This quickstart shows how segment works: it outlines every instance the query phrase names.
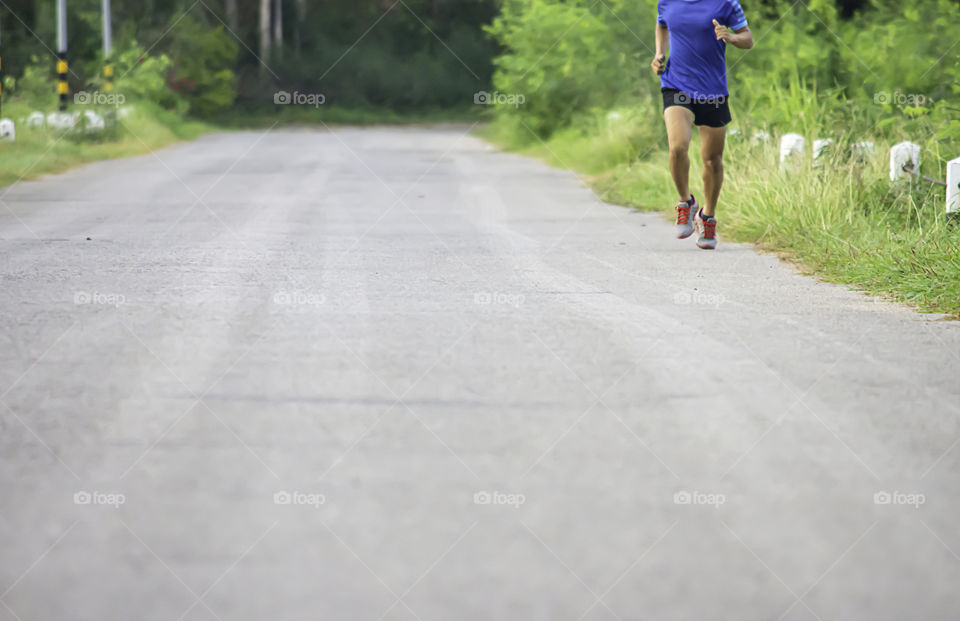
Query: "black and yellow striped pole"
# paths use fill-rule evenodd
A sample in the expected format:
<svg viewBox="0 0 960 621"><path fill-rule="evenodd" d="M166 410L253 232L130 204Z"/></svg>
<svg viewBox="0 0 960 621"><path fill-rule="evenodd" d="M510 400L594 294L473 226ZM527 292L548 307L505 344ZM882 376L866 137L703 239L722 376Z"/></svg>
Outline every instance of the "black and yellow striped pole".
<svg viewBox="0 0 960 621"><path fill-rule="evenodd" d="M105 65L104 66L104 90L109 93L113 91L114 85L114 69L112 63L112 30L111 7L111 0L102 0L103 26L103 38Z"/></svg>
<svg viewBox="0 0 960 621"><path fill-rule="evenodd" d="M59 110L62 112L66 110L69 91L67 79L68 70L67 55L67 13L66 0L58 0L57 7L57 36L58 50L57 55L58 59L57 66L58 80Z"/></svg>

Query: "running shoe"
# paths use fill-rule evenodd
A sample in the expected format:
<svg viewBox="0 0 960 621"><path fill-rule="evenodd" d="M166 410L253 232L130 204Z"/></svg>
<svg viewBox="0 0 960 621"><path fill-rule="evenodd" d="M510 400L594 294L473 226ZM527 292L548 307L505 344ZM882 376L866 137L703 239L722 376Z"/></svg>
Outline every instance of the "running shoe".
<svg viewBox="0 0 960 621"><path fill-rule="evenodd" d="M699 206L692 194L688 201L680 201L676 207L677 214L676 225L676 233L678 239L685 239L692 235L695 229L694 219L693 214L696 214Z"/></svg>
<svg viewBox="0 0 960 621"><path fill-rule="evenodd" d="M715 249L717 245L716 232L717 221L714 216L707 216L703 215L701 207L696 214L695 221L696 228L702 232L697 242L697 246L702 249Z"/></svg>

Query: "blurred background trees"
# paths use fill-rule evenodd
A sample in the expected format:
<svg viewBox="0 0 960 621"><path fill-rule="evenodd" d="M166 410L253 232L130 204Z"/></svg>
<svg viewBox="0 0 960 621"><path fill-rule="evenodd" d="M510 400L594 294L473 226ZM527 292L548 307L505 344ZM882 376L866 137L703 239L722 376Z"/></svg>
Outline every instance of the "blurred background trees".
<svg viewBox="0 0 960 621"><path fill-rule="evenodd" d="M270 104L277 89L324 94L329 102L345 106L372 106L401 110L463 106L472 102L472 94L489 86L497 44L482 29L497 14L498 0L234 0L113 0L114 37L118 58L135 64L117 67L118 81L154 81L159 69L170 93L159 98L169 107L179 106L198 116L210 116L232 104ZM51 0L7 0L1 8L3 69L14 92L25 75L28 87L54 74L55 2ZM97 86L102 66L99 0L68 0L72 90ZM145 70L140 65L150 58L159 59ZM135 90L145 91L143 84L134 84Z"/></svg>
<svg viewBox="0 0 960 621"><path fill-rule="evenodd" d="M647 74L657 0L113 0L118 88L147 97L166 108L210 118L229 107L269 105L276 89L324 94L329 104L408 111L468 107L477 91L497 89L526 96L526 104L514 112L539 133L547 134L586 111L615 107L655 93L657 85ZM929 114L960 96L960 44L960 2L953 0L807 0L742 0L759 43L752 53L731 52L731 78L737 85L737 105L769 123L801 115L838 113L884 92L892 94L889 109L896 106L895 92L924 94ZM16 96L40 98L39 106L53 103L55 1L51 0L6 0L1 9L5 84ZM68 0L72 90L98 87L102 68L99 0ZM864 123L876 123L881 108L865 108Z"/></svg>

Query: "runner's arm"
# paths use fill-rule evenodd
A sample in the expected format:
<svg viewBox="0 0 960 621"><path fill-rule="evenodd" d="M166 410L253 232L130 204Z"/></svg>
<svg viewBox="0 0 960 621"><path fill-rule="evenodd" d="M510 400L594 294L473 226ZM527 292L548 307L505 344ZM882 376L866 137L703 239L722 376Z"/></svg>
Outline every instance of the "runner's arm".
<svg viewBox="0 0 960 621"><path fill-rule="evenodd" d="M655 32L655 42L656 48L655 57L651 65L652 68L657 75L662 74L665 69L665 61L666 55L669 45L669 32L668 28L658 23Z"/></svg>
<svg viewBox="0 0 960 621"><path fill-rule="evenodd" d="M745 26L735 31L731 31L725 26L721 25L715 20L713 20L716 35L718 40L722 40L729 44L741 49L751 49L754 45L754 39L749 27Z"/></svg>

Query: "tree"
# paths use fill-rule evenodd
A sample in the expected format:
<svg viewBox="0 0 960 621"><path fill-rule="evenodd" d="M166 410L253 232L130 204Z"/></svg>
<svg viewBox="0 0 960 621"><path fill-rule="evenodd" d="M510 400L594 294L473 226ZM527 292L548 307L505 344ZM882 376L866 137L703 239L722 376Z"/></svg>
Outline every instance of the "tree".
<svg viewBox="0 0 960 621"><path fill-rule="evenodd" d="M294 45L298 56L301 52L302 48L301 27L306 22L307 16L307 9L306 0L297 0L297 7L298 11L294 36Z"/></svg>

